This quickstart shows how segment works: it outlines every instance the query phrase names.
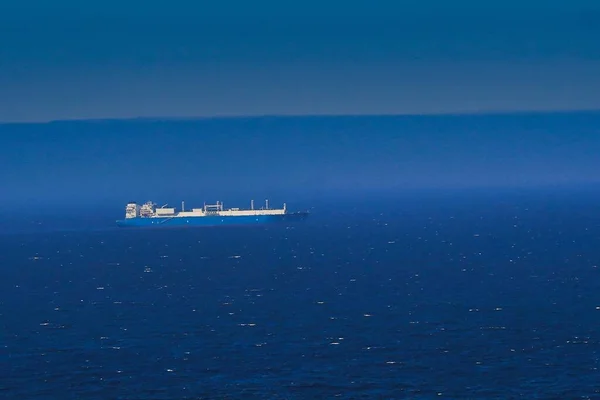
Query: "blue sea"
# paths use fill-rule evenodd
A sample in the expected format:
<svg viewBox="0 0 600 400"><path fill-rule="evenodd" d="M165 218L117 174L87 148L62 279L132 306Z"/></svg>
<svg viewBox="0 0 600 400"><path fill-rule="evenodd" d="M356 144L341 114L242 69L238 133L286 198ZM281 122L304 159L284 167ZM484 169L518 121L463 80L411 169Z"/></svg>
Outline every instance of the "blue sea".
<svg viewBox="0 0 600 400"><path fill-rule="evenodd" d="M122 215L95 211L66 219L39 215L3 218L0 232L0 397L15 399L450 399L600 399L600 190L547 188L538 190L485 190L383 195L313 203L309 220L260 226L183 229L118 229L112 224Z"/></svg>

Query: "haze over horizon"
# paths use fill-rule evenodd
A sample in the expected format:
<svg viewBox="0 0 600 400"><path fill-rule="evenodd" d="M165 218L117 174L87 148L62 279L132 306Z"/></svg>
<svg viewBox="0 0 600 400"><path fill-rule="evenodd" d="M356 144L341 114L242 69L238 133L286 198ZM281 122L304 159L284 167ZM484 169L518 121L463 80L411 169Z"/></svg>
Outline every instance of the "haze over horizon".
<svg viewBox="0 0 600 400"><path fill-rule="evenodd" d="M0 179L3 183L2 205L40 205L59 204L76 205L121 204L130 200L144 201L150 199L177 205L182 199L194 203L219 200L244 204L251 199L258 201L268 197L275 205L285 201L289 203L324 196L352 196L377 192L400 193L407 191L436 189L451 191L456 189L593 185L598 184L600 141L600 112L440 116L388 116L221 118L194 120L143 120L67 121L44 124L0 124L0 134L3 139L0 149Z"/></svg>

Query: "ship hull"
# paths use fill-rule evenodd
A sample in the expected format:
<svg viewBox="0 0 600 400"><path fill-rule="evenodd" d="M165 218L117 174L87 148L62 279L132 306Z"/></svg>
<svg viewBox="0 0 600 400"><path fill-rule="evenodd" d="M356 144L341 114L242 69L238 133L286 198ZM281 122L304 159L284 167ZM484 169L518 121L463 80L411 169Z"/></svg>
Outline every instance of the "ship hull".
<svg viewBox="0 0 600 400"><path fill-rule="evenodd" d="M203 227L229 225L254 225L298 220L302 220L308 216L308 212L297 212L278 215L231 216L213 216L191 217L160 217L144 218L140 217L117 220L117 226L125 228L130 227L134 228L149 227L155 228L170 227Z"/></svg>

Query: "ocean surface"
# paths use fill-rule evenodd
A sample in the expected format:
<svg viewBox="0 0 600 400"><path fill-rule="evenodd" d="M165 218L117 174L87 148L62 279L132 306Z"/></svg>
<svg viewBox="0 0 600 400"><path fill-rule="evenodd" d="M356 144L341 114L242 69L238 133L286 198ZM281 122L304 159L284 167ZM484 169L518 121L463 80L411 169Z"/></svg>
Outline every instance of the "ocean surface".
<svg viewBox="0 0 600 400"><path fill-rule="evenodd" d="M430 399L591 399L600 397L600 192L592 190L555 190L437 194L414 196L356 198L336 204L315 204L307 221L262 226L151 230L119 230L112 225L120 215L92 212L68 219L38 216L4 218L0 228L0 397L16 399L323 399L335 398Z"/></svg>

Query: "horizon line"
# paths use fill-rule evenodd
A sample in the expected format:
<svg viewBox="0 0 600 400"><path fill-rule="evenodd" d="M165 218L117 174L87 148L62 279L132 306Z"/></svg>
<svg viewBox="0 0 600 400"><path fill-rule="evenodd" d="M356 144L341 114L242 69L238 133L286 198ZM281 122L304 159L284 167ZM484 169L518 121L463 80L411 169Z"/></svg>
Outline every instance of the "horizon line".
<svg viewBox="0 0 600 400"><path fill-rule="evenodd" d="M142 116L120 117L82 118L68 118L34 121L0 121L0 126L5 125L40 125L58 123L81 122L122 122L145 121L151 122L166 121L194 121L217 120L251 119L274 118L335 118L376 117L456 117L479 116L502 116L525 115L570 114L600 113L600 108L590 108L588 109L556 109L538 110L534 109L528 110L491 110L469 111L443 112L408 113L367 113L361 114L339 113L283 114L226 114L206 116Z"/></svg>

